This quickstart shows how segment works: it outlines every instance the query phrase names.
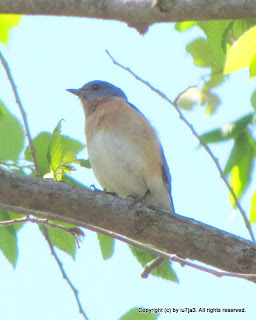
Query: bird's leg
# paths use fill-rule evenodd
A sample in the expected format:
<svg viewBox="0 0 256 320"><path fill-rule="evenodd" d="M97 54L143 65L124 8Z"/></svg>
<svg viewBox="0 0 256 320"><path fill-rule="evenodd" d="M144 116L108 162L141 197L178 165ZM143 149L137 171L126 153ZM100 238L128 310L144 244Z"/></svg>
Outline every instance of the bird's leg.
<svg viewBox="0 0 256 320"><path fill-rule="evenodd" d="M142 198L138 198L137 196L133 195L128 195L127 198L131 198L133 201L131 205L130 204L130 208L134 207L139 203L145 202L144 201L148 194L149 195L151 193L149 189L148 188L146 192Z"/></svg>
<svg viewBox="0 0 256 320"><path fill-rule="evenodd" d="M103 192L113 196L118 197L117 193L113 192L108 192L106 188L105 189L104 187Z"/></svg>
<svg viewBox="0 0 256 320"><path fill-rule="evenodd" d="M104 192L105 193L113 196L118 197L117 193L113 192L108 192L105 187L103 190L101 190L95 187L95 185L91 185L90 187L93 191L100 192Z"/></svg>

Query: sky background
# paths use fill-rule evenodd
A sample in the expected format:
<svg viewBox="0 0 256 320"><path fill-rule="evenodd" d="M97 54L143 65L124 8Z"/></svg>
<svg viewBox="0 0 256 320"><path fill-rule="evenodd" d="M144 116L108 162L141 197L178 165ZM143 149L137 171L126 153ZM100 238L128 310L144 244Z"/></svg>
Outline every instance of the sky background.
<svg viewBox="0 0 256 320"><path fill-rule="evenodd" d="M172 175L172 193L177 213L243 237L249 237L240 214L233 211L229 199L229 194L213 162L205 151L198 147L198 142L178 116L174 108L125 71L114 65L105 52L106 48L115 59L168 95L172 100L188 86L200 84L202 75L207 74L208 70L196 68L190 56L185 49L186 44L203 33L194 28L184 33L178 33L172 24L156 24L143 37L124 23L77 18L33 17L23 17L20 25L12 30L8 48L0 47L10 67L26 112L33 138L43 131L52 132L60 119L64 119L61 132L84 143L84 116L79 100L64 90L68 88L77 88L92 80L106 80L118 86L126 93L129 100L148 118L159 134ZM116 242L114 257L105 262L102 258L96 236L93 232L87 231L81 247L77 252L75 261L62 252L58 251L68 275L80 293L80 298L84 309L89 318L95 320L116 320L132 307L162 308L246 308L246 313L240 314L209 313L160 315L159 319L195 320L251 320L255 315L255 285L247 281L229 278L218 278L199 271L173 264L181 283L177 284L150 276L147 280L140 279L141 267L125 244ZM19 259L15 270L0 252L0 315L3 320L57 320L79 320L84 318L79 313L73 293L62 277L46 243L36 225L28 224L19 231ZM231 75L222 86L214 91L221 96L222 104L214 115L207 117L202 107L196 107L193 112L183 111L186 117L199 134L237 119L251 111L250 96L255 87L255 81L249 82L248 71L244 70ZM17 118L21 119L11 88L4 71L0 65L0 88L1 98ZM228 142L220 145L212 145L211 149L224 167L233 144ZM80 168L73 176L85 184L98 186L91 170ZM251 197L255 186L253 182L241 203L249 213ZM87 158L86 149L80 153L81 158Z"/></svg>

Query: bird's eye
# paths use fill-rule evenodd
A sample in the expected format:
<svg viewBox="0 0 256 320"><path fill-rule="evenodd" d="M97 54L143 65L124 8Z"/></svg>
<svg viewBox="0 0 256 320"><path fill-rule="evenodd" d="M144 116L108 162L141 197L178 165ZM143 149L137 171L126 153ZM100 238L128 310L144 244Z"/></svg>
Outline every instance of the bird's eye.
<svg viewBox="0 0 256 320"><path fill-rule="evenodd" d="M96 91L100 89L100 85L96 83L95 85L94 83L92 87L93 91Z"/></svg>

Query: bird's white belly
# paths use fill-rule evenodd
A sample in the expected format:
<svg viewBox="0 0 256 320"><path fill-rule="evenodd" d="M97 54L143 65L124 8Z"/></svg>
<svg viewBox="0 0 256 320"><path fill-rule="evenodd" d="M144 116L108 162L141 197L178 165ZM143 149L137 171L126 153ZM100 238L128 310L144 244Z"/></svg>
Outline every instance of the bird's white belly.
<svg viewBox="0 0 256 320"><path fill-rule="evenodd" d="M115 192L121 197L134 196L141 199L145 194L147 190L147 186L145 181L144 166L143 160L136 149L132 147L132 144L123 137L115 135L113 133L101 131L94 135L88 147L88 152L93 171L100 185L109 192Z"/></svg>

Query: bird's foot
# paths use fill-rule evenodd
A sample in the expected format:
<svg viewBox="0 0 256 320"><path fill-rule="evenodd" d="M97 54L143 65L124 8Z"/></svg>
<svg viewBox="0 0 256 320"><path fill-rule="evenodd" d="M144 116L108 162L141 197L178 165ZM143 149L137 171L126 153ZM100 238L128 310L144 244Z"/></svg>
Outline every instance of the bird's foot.
<svg viewBox="0 0 256 320"><path fill-rule="evenodd" d="M139 204L143 204L145 200L146 197L148 197L146 196L150 194L150 190L148 188L145 194L142 198L138 198L138 196L134 195L128 195L127 199L128 198L129 199L130 197L133 201L129 206L130 210L131 209L135 207Z"/></svg>

